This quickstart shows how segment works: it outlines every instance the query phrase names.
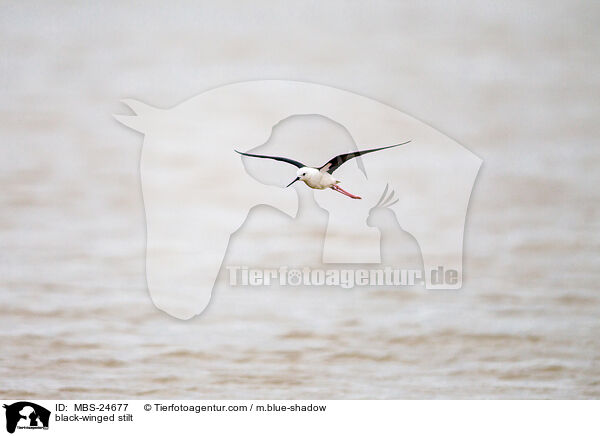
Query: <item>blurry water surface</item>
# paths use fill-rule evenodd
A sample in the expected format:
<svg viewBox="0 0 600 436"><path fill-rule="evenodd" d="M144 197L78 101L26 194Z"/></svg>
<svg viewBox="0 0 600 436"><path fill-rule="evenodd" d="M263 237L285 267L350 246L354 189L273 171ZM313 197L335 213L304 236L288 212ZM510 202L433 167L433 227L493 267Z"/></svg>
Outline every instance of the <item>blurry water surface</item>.
<svg viewBox="0 0 600 436"><path fill-rule="evenodd" d="M24 2L0 5L0 380L0 398L597 398L600 393L600 190L600 122L600 6L589 2L523 2L501 5L491 2L415 2L411 4L306 3L289 6L263 1L240 5L235 2L122 5L118 2L79 6L69 2ZM154 308L147 294L144 275L145 226L138 168L142 137L118 124L110 114L127 111L117 102L129 96L160 107L169 107L205 90L234 81L271 78L303 80L339 87L380 100L424 121L463 144L485 160L471 199L465 239L465 285L461 291L307 289L219 289L206 313L190 321L177 321ZM250 224L233 241L249 248L263 239Z"/></svg>

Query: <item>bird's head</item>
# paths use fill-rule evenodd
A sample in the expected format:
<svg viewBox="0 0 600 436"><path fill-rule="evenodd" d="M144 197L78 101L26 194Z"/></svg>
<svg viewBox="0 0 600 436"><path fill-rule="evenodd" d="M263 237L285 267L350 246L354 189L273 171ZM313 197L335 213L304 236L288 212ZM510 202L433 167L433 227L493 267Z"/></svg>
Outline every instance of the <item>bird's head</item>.
<svg viewBox="0 0 600 436"><path fill-rule="evenodd" d="M289 183L286 187L290 186L297 181L305 181L311 177L315 172L319 173L318 172L315 168L303 167L299 169L298 169L296 174L297 176L293 181Z"/></svg>

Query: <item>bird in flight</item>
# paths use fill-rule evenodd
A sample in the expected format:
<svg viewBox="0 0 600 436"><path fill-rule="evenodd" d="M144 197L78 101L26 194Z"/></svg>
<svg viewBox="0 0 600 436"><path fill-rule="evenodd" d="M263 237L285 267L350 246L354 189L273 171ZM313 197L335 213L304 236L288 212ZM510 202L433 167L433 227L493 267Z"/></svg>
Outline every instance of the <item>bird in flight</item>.
<svg viewBox="0 0 600 436"><path fill-rule="evenodd" d="M248 157L265 158L285 162L293 165L299 168L296 174L297 177L290 183L286 187L290 186L297 181L304 181L306 185L313 189L324 190L322 189L330 188L347 196L354 199L361 199L361 197L348 193L337 185L340 181L333 178L333 172L347 161L356 157L369 153L408 144L410 140L402 143L371 149L347 153L336 156L320 167L310 167L298 161L284 157L261 155L235 151L240 154Z"/></svg>

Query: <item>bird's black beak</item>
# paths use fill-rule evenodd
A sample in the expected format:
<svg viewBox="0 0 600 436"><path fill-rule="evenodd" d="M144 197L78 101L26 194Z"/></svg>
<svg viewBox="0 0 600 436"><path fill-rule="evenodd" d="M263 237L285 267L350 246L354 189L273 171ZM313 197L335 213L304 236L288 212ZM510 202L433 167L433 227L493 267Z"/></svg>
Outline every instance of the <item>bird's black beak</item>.
<svg viewBox="0 0 600 436"><path fill-rule="evenodd" d="M286 186L286 188L290 186L297 181L301 179L298 177L296 177L293 181Z"/></svg>

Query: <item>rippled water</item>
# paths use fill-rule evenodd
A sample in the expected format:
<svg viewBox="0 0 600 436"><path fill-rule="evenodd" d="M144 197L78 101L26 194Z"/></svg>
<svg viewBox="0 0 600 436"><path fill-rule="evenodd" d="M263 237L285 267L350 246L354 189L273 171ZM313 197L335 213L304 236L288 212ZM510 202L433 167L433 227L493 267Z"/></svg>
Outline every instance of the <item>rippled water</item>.
<svg viewBox="0 0 600 436"><path fill-rule="evenodd" d="M599 172L600 96L598 6L583 2L526 2L511 6L460 1L450 9L444 1L410 6L382 4L365 9L343 3L289 10L283 6L181 3L166 10L112 5L76 7L69 2L19 3L0 5L0 346L0 398L48 398L597 398L600 392L600 280ZM117 123L110 114L124 111L117 101L131 96L166 108L209 88L236 80L283 78L330 84L381 100L423 120L462 143L485 160L470 205L465 242L465 286L458 292L428 292L418 289L382 290L218 288L207 313L190 321L178 321L156 310L148 298L144 275L145 226L138 168L142 138ZM234 239L243 251L263 238L250 222Z"/></svg>

